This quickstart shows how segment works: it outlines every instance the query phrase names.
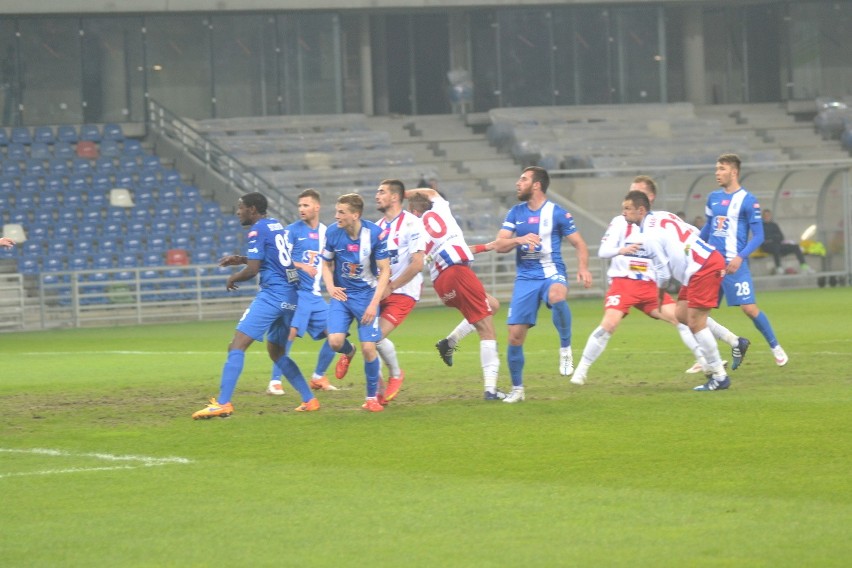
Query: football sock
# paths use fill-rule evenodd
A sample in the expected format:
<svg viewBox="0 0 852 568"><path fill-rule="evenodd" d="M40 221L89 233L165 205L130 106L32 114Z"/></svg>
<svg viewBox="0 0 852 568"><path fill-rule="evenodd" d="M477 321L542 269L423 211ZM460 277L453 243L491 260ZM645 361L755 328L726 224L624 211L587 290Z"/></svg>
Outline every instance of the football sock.
<svg viewBox="0 0 852 568"><path fill-rule="evenodd" d="M454 347L465 337L474 331L475 327L466 320L462 320L456 327L447 337L449 347Z"/></svg>
<svg viewBox="0 0 852 568"><path fill-rule="evenodd" d="M698 360L703 357L701 350L694 336L686 324L678 323L677 328L678 332L683 342L693 354L696 360Z"/></svg>
<svg viewBox="0 0 852 568"><path fill-rule="evenodd" d="M522 345L508 345L507 358L511 380L513 387L523 387L523 370L525 359Z"/></svg>
<svg viewBox="0 0 852 568"><path fill-rule="evenodd" d="M299 392L303 402L308 402L314 397L308 384L297 365L288 355L284 355L277 360L275 364L281 371L293 388Z"/></svg>
<svg viewBox="0 0 852 568"><path fill-rule="evenodd" d="M375 344L381 360L387 365L391 377L400 377L401 372L394 344L389 338L384 338Z"/></svg>
<svg viewBox="0 0 852 568"><path fill-rule="evenodd" d="M581 357L581 364L585 364L587 368L600 356L605 349L612 334L606 331L599 325L590 335Z"/></svg>
<svg viewBox="0 0 852 568"><path fill-rule="evenodd" d="M229 350L223 369L220 384L220 391L217 400L221 405L230 402L238 380L244 366L245 352L239 349Z"/></svg>
<svg viewBox="0 0 852 568"><path fill-rule="evenodd" d="M316 365L314 375L315 378L320 378L326 374L327 370L334 358L335 353L326 340L323 343L319 351Z"/></svg>
<svg viewBox="0 0 852 568"><path fill-rule="evenodd" d="M722 367L721 358L716 340L709 328L705 328L694 334L696 340L707 363L708 368L712 370L714 378L723 378L725 375L724 368Z"/></svg>
<svg viewBox="0 0 852 568"><path fill-rule="evenodd" d="M562 348L571 346L571 333L572 315L569 307L567 301L563 300L552 305L552 321L558 332L560 339L560 345Z"/></svg>
<svg viewBox="0 0 852 568"><path fill-rule="evenodd" d="M738 336L720 324L710 317L707 317L707 327L711 332L715 338L726 343L732 347L736 347L738 344Z"/></svg>
<svg viewBox="0 0 852 568"><path fill-rule="evenodd" d="M499 357L497 349L497 344L496 340L480 340L480 352L481 364L483 372L484 384L485 390L489 392L496 392L499 367Z"/></svg>
<svg viewBox="0 0 852 568"><path fill-rule="evenodd" d="M774 331L764 312L761 311L753 320L755 326L765 338L771 348L775 348L779 343L776 338Z"/></svg>
<svg viewBox="0 0 852 568"><path fill-rule="evenodd" d="M377 357L371 361L367 361L365 357L364 367L366 378L366 393L368 398L375 398L377 395L380 371L380 362L379 357Z"/></svg>

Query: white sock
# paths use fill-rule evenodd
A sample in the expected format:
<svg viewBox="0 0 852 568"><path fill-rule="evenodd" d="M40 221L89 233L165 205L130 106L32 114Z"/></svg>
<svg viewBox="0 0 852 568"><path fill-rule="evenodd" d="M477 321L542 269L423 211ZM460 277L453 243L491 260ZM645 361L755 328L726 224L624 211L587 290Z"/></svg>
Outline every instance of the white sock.
<svg viewBox="0 0 852 568"><path fill-rule="evenodd" d="M700 362L703 357L702 352L694 336L690 330L689 327L679 322L676 327L683 342L693 354L696 360Z"/></svg>
<svg viewBox="0 0 852 568"><path fill-rule="evenodd" d="M480 340L480 352L481 364L483 372L484 384L485 390L489 392L495 392L496 390L499 368L499 357L497 349L497 344L496 340Z"/></svg>
<svg viewBox="0 0 852 568"><path fill-rule="evenodd" d="M384 363L388 366L391 377L400 377L401 372L394 345L389 338L384 338L375 344L379 355Z"/></svg>
<svg viewBox="0 0 852 568"><path fill-rule="evenodd" d="M707 319L707 327L715 338L726 343L732 347L736 347L738 344L738 336L734 334L729 330L714 320L710 316Z"/></svg>
<svg viewBox="0 0 852 568"><path fill-rule="evenodd" d="M716 339L709 328L704 328L694 335L707 362L707 368L713 372L713 378L721 379L725 377L725 373L716 341Z"/></svg>
<svg viewBox="0 0 852 568"><path fill-rule="evenodd" d="M581 364L586 363L585 370L603 353L612 334L606 331L599 325L590 335L588 339L581 358Z"/></svg>
<svg viewBox="0 0 852 568"><path fill-rule="evenodd" d="M462 320L456 327L447 337L448 343L450 347L454 347L465 337L474 331L475 331L475 327L466 320Z"/></svg>

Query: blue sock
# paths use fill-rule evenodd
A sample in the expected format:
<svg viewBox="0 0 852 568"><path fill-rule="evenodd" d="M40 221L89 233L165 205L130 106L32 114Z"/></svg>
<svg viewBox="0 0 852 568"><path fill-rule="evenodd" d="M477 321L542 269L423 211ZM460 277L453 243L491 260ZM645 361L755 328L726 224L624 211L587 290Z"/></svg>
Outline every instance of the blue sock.
<svg viewBox="0 0 852 568"><path fill-rule="evenodd" d="M228 352L226 362L223 368L220 384L220 391L217 400L220 404L225 404L231 401L232 396L244 365L245 352L241 350L235 349Z"/></svg>
<svg viewBox="0 0 852 568"><path fill-rule="evenodd" d="M354 348L350 341L347 339L345 339L343 344L340 350L336 352L343 354L347 354L347 355L353 352Z"/></svg>
<svg viewBox="0 0 852 568"><path fill-rule="evenodd" d="M373 361L365 361L364 365L367 385L367 397L377 397L380 368L380 361L377 356Z"/></svg>
<svg viewBox="0 0 852 568"><path fill-rule="evenodd" d="M525 359L524 357L523 346L508 345L507 359L510 372L511 380L513 387L519 387L523 386L523 370Z"/></svg>
<svg viewBox="0 0 852 568"><path fill-rule="evenodd" d="M773 329L765 314L761 311L753 320L755 326L765 338L771 348L778 346L778 342Z"/></svg>
<svg viewBox="0 0 852 568"><path fill-rule="evenodd" d="M552 320L560 338L560 346L564 348L571 345L571 333L572 315L569 307L567 301L564 300L552 305Z"/></svg>
<svg viewBox="0 0 852 568"><path fill-rule="evenodd" d="M309 402L314 396L308 384L297 365L288 355L284 355L276 361L275 365L280 369L282 373L287 379L291 386L299 392L303 402Z"/></svg>
<svg viewBox="0 0 852 568"><path fill-rule="evenodd" d="M327 339L321 346L318 356L315 370L315 374L319 376L323 376L326 374L327 370L334 358L335 354L334 350L329 345ZM351 351L351 343L350 348L347 352Z"/></svg>

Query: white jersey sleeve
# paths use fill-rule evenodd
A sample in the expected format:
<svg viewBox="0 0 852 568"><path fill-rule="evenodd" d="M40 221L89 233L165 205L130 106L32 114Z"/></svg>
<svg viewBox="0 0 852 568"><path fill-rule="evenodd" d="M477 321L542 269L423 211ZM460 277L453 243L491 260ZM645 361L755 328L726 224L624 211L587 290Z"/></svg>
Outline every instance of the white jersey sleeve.
<svg viewBox="0 0 852 568"><path fill-rule="evenodd" d="M617 252L625 246L632 243L643 243L643 238L640 227L627 222L623 216L619 215L613 218L607 230L602 239L598 254L600 258L610 258L610 263L607 273L608 278L628 278L638 280L655 280L654 265L644 247L632 255L621 255Z"/></svg>
<svg viewBox="0 0 852 568"><path fill-rule="evenodd" d="M649 254L654 260L654 268L656 272L656 281L659 287L666 287L672 278L683 284L688 284L690 277L701 269L715 249L700 238L697 229L670 212L656 211L648 214L642 222L642 231L645 239L644 245Z"/></svg>
<svg viewBox="0 0 852 568"><path fill-rule="evenodd" d="M391 280L396 278L410 265L412 256L418 252L425 251L425 244L423 238L423 227L420 219L416 215L403 210L397 217L390 221L383 218L377 222L382 229L387 231L387 248L391 266ZM417 273L408 283L396 289L393 293L407 295L416 300L420 299L423 278L422 273Z"/></svg>
<svg viewBox="0 0 852 568"><path fill-rule="evenodd" d="M463 233L452 213L448 202L439 196L432 200L432 209L425 212L421 218L425 237L425 252L430 263L430 272L433 282L447 268L454 265L469 265L473 260L473 255L465 241Z"/></svg>

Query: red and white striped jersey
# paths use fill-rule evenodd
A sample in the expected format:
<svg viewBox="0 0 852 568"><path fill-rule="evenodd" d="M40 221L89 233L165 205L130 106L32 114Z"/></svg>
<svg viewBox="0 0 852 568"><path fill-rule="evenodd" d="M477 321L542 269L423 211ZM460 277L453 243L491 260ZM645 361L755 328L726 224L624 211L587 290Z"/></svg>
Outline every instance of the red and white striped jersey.
<svg viewBox="0 0 852 568"><path fill-rule="evenodd" d="M430 272L432 280L436 280L444 270L453 265L470 265L473 260L473 255L465 241L463 233L452 213L448 201L438 196L432 200L432 208L421 216L425 237L425 247L426 259L430 266Z"/></svg>
<svg viewBox="0 0 852 568"><path fill-rule="evenodd" d="M644 218L641 227L644 238L644 248L654 260L654 268L656 272L656 280L659 287L666 287L672 277L685 285L689 282L690 277L701 269L715 249L700 238L698 229L682 220L677 215L663 211L652 211Z"/></svg>
<svg viewBox="0 0 852 568"><path fill-rule="evenodd" d="M397 217L390 221L383 217L376 222L387 234L387 248L391 266L391 280L393 280L408 267L411 262L411 255L424 250L422 221L414 214L403 210ZM421 273L417 273L408 283L396 289L393 293L407 295L416 300L420 299L423 277Z"/></svg>

